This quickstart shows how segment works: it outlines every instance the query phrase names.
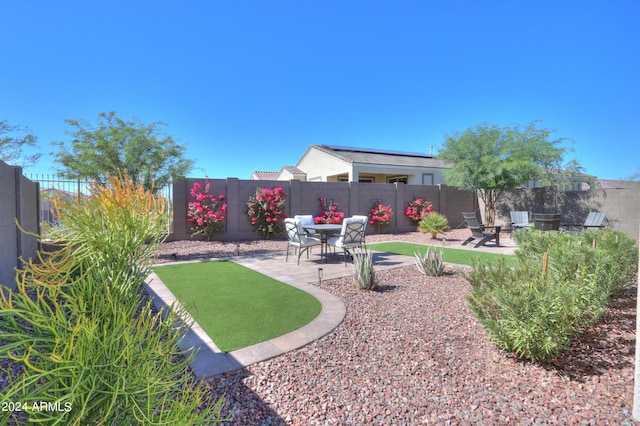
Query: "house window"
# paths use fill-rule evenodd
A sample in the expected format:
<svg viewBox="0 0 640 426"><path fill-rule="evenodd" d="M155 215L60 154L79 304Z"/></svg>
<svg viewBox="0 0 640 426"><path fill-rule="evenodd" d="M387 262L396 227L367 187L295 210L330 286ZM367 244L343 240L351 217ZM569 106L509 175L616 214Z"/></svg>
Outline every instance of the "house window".
<svg viewBox="0 0 640 426"><path fill-rule="evenodd" d="M407 184L408 182L408 176L393 176L387 178L387 183L400 183Z"/></svg>
<svg viewBox="0 0 640 426"><path fill-rule="evenodd" d="M375 181L374 177L359 177L359 182L364 183L374 183Z"/></svg>
<svg viewBox="0 0 640 426"><path fill-rule="evenodd" d="M339 176L338 178L338 182L349 182L349 180L348 176Z"/></svg>
<svg viewBox="0 0 640 426"><path fill-rule="evenodd" d="M422 176L422 184L425 185L434 185L434 174L432 173L423 173Z"/></svg>

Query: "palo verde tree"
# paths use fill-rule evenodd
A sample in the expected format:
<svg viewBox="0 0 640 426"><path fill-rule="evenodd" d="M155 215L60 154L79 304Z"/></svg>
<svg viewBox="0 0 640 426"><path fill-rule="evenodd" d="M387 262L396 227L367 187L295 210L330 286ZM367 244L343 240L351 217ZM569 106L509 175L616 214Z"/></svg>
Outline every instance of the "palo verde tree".
<svg viewBox="0 0 640 426"><path fill-rule="evenodd" d="M183 158L185 147L177 144L173 137L162 132L161 127L167 125L162 122L154 122L147 125L138 121L124 120L116 116L115 112L103 113L98 114L97 124L93 125L83 120L70 119L64 120L76 130L65 132L71 136L71 143L59 142L53 143L61 148L55 155L55 161L61 166L60 175L69 179L83 178L90 179L102 184L106 182L107 176L125 173L135 182L142 181L146 190L154 186L158 189L165 187L172 180L184 177L193 168L193 160Z"/></svg>
<svg viewBox="0 0 640 426"><path fill-rule="evenodd" d="M489 225L495 222L495 205L504 191L513 189L533 179L540 179L548 183L553 183L557 176L565 176L561 164L567 149L562 146L566 138L551 139L552 130L537 127L539 122L535 121L525 127L517 126L501 127L484 123L468 129L462 133L457 132L447 135L443 146L437 157L450 164L451 168L444 172L447 184L466 190L475 191L485 204L485 220ZM571 163L575 168L575 160Z"/></svg>
<svg viewBox="0 0 640 426"><path fill-rule="evenodd" d="M41 154L26 155L22 149L29 147L35 147L37 143L37 137L32 134L30 129L16 125L12 125L6 120L0 120L0 160L10 164L14 164L24 167L31 166L37 161Z"/></svg>

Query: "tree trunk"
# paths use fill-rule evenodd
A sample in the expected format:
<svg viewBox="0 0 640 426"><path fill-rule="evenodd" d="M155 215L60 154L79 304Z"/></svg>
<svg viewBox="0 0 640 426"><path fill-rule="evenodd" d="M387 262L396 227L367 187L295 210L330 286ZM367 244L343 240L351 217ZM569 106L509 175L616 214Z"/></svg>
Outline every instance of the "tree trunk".
<svg viewBox="0 0 640 426"><path fill-rule="evenodd" d="M490 226L495 225L495 210L499 194L498 190L492 189L487 190L483 190L481 196L485 205L484 208L484 224Z"/></svg>

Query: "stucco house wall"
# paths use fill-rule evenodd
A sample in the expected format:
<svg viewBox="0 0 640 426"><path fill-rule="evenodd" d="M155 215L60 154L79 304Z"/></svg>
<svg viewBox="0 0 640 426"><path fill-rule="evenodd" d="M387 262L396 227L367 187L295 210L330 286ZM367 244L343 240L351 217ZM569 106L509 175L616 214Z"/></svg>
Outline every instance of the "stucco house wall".
<svg viewBox="0 0 640 426"><path fill-rule="evenodd" d="M306 181L337 182L353 182L392 183L396 179L406 180L407 184L427 184L431 185L444 184L443 170L449 168L446 164L429 155L416 153L406 153L358 148L339 147L322 145L311 145L294 168L306 173ZM289 176L281 172L278 179L286 180Z"/></svg>

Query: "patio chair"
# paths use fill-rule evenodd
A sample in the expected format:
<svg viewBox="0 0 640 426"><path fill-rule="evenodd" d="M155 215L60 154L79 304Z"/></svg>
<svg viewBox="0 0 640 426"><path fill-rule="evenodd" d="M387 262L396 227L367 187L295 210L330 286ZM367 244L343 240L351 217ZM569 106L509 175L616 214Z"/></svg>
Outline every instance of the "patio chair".
<svg viewBox="0 0 640 426"><path fill-rule="evenodd" d="M299 221L304 229L307 225L313 225L315 224L314 219L312 215L294 215L294 219ZM311 236L316 237L320 234L310 232L305 229L304 231L306 236Z"/></svg>
<svg viewBox="0 0 640 426"><path fill-rule="evenodd" d="M533 225L529 221L528 211L510 211L512 230L515 231L521 229L528 229Z"/></svg>
<svg viewBox="0 0 640 426"><path fill-rule="evenodd" d="M360 247L363 241L363 232L365 228L365 224L362 220L351 217L343 220L340 236L327 238L327 244L335 248L339 248L343 250L344 260L346 267L347 261L346 263L347 254L351 255L349 249Z"/></svg>
<svg viewBox="0 0 640 426"><path fill-rule="evenodd" d="M286 218L284 222L288 240L286 259L285 261L288 262L289 248L292 246L296 248L298 252L298 258L297 263L299 266L299 261L302 253L306 251L308 258L309 249L314 246L323 244L318 238L310 237L305 235L301 222L291 218Z"/></svg>
<svg viewBox="0 0 640 426"><path fill-rule="evenodd" d="M562 224L562 230L570 232L578 232L578 231L567 229L568 228L579 228L579 230L598 229L605 228L603 223L606 217L607 213L605 212L595 212L591 211L588 215L584 223L582 224Z"/></svg>
<svg viewBox="0 0 640 426"><path fill-rule="evenodd" d="M465 245L472 241L477 240L479 241L473 246L476 248L484 245L488 242L494 240L498 246L499 245L498 240L499 236L498 232L487 232L485 228L494 228L498 229L498 227L490 226L486 226L480 223L477 218L475 212L468 213L463 211L463 215L468 227L473 234L461 244Z"/></svg>
<svg viewBox="0 0 640 426"><path fill-rule="evenodd" d="M367 227L369 220L369 216L363 215L353 215L352 218L361 220L363 222L364 226L363 230L362 231L362 245L366 244L365 243L366 233Z"/></svg>

